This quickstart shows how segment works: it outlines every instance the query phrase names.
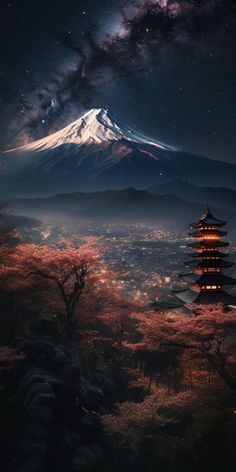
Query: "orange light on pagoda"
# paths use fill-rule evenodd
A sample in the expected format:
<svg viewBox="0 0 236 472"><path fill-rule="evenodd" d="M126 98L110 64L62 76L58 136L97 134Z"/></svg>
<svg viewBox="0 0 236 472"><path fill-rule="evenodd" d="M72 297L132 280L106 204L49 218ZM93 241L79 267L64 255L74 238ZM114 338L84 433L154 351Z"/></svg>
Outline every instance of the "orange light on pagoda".
<svg viewBox="0 0 236 472"><path fill-rule="evenodd" d="M200 290L205 291L217 290L221 290L222 288L222 286L218 285L203 285Z"/></svg>
<svg viewBox="0 0 236 472"><path fill-rule="evenodd" d="M205 237L205 235L201 238L204 240L217 240L218 238L218 236L216 235L206 235Z"/></svg>

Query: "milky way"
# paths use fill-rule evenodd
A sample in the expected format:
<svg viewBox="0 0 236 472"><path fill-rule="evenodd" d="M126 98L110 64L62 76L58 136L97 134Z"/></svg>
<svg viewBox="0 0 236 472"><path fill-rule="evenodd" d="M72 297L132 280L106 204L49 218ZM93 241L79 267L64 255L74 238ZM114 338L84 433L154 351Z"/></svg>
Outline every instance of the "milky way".
<svg viewBox="0 0 236 472"><path fill-rule="evenodd" d="M175 1L160 0L154 1L113 2L114 8L107 17L106 21L99 25L91 15L91 21L85 28L79 27L60 35L56 39L58 46L62 52L60 60L49 70L40 84L35 87L31 85L30 90L25 92L14 105L16 114L9 127L8 132L10 144L21 144L48 134L74 119L82 112L95 105L102 89L112 83L126 83L132 76L132 86L139 86L140 77L145 77L153 68L158 69L159 63L171 53L182 55L194 54L195 49L200 41L204 40L221 21L227 9L233 11L233 1L218 0L212 1L200 0Z"/></svg>

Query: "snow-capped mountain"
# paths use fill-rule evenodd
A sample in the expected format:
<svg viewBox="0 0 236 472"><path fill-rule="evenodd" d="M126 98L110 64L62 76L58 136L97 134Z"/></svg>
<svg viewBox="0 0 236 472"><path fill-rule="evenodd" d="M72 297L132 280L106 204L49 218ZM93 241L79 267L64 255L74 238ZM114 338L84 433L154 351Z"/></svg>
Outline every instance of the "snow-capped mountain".
<svg viewBox="0 0 236 472"><path fill-rule="evenodd" d="M112 188L119 189L129 187L134 187L142 189L178 178L185 179L195 184L236 188L236 166L179 151L154 139L150 139L121 123L104 109L92 109L77 120L59 131L27 145L8 151L0 158L0 194L7 196L20 196L51 195L56 193L80 191L97 191Z"/></svg>
<svg viewBox="0 0 236 472"><path fill-rule="evenodd" d="M161 149L171 150L171 147L151 140L143 136L125 125L120 123L111 116L107 110L101 108L99 109L92 109L86 113L84 115L61 130L52 134L51 135L16 149L14 149L21 152L42 151L51 149L68 144L73 144L79 146L86 144L99 144L112 142L121 140L125 140L140 144L149 144Z"/></svg>

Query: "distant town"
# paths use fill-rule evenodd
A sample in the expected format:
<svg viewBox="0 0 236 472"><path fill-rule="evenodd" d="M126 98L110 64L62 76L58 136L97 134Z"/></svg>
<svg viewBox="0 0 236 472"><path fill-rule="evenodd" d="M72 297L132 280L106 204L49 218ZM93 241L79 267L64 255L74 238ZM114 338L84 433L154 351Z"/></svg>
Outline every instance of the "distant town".
<svg viewBox="0 0 236 472"><path fill-rule="evenodd" d="M62 219L59 225L51 222L43 222L40 226L32 228L24 228L22 235L24 241L53 244L61 237L68 237L75 243L79 245L86 236L97 236L105 246L104 258L111 269L118 272L119 276L116 281L124 296L147 304L151 300L159 300L172 297L172 287L180 287L185 285L179 278L179 273L184 271L183 262L188 259L189 248L187 248L188 238L188 227L174 229L154 224L145 224L141 223L127 224L116 223L110 224L98 224L94 222L86 222L66 221ZM229 237L231 245L232 260L236 259L236 232L230 232Z"/></svg>

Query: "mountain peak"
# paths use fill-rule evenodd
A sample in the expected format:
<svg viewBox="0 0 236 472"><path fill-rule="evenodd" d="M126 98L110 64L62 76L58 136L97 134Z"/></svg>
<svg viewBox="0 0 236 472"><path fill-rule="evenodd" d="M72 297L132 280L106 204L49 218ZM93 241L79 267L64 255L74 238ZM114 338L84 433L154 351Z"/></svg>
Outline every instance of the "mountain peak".
<svg viewBox="0 0 236 472"><path fill-rule="evenodd" d="M14 150L14 151L27 152L37 152L46 150L56 148L62 145L71 144L79 146L83 144L100 144L123 140L140 144L148 144L164 150L172 150L174 149L156 141L153 141L122 123L118 120L104 108L92 108L75 121L58 131L46 137L25 145Z"/></svg>

